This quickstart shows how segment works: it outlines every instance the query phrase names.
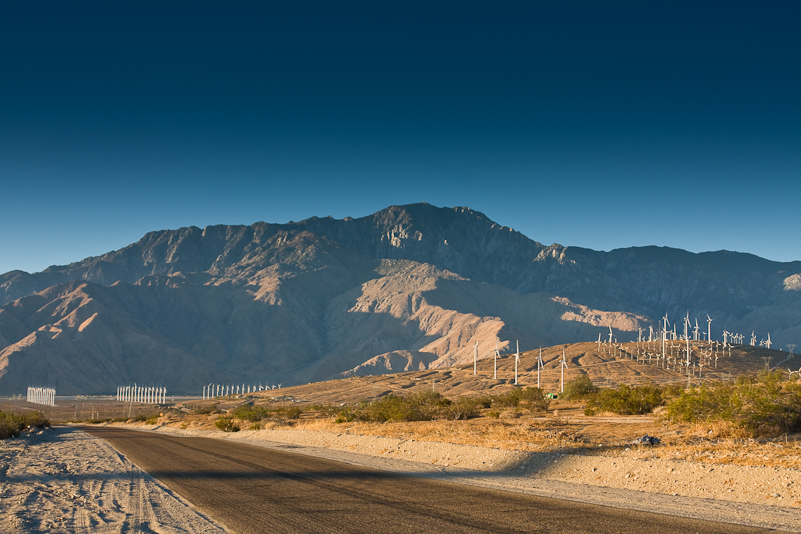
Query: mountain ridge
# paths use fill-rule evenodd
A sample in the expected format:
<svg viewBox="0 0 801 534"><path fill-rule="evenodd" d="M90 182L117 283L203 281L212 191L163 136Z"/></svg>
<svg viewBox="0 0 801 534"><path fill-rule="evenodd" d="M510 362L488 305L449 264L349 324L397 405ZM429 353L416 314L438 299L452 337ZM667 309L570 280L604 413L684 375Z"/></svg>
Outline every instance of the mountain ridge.
<svg viewBox="0 0 801 534"><path fill-rule="evenodd" d="M138 359L167 358L176 375L170 386L187 389L213 375L236 381L251 369L293 384L398 364L444 366L472 359L474 342L505 347L513 336L528 343L586 341L613 327L619 336L636 337L637 329L656 325L666 311L674 317L715 318L714 326L772 332L774 341L792 342L801 337L801 267L801 262L778 263L747 254L724 251L697 253L666 247L634 247L603 252L555 244L543 245L468 208L441 208L425 204L391 207L358 219L313 218L284 224L221 225L154 231L122 249L32 274L14 270L0 276L0 393L25 376L32 381L44 361L64 355L58 369L80 368L81 354L110 353L108 380L135 378ZM80 372L63 383L78 391ZM56 329L72 337L69 344L51 335ZM36 304L44 311L34 316L21 313ZM104 334L91 327L94 323L110 325ZM77 282L88 283L83 295L75 292ZM95 389L110 387L102 380L96 380Z"/></svg>

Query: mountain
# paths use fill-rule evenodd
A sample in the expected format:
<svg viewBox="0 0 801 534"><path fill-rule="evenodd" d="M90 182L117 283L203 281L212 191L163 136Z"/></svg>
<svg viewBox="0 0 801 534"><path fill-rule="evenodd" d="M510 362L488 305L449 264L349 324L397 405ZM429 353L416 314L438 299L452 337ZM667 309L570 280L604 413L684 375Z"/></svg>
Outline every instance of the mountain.
<svg viewBox="0 0 801 534"><path fill-rule="evenodd" d="M518 339L522 349L607 337L610 326L620 340L636 338L640 328L647 330L666 314L677 323L687 314L706 331L706 314L711 315L714 338L725 329L765 337L770 333L776 349L801 338L801 262L776 263L750 255L723 251L697 254L670 248L642 247L601 252L557 245L545 246L470 209L414 205L390 207L360 219L315 218L286 224L255 223L249 226L215 226L153 232L121 250L31 274L15 270L0 277L0 395L21 394L28 385L51 385L61 394L109 393L128 383L163 385L175 393L198 393L206 382L297 384L339 376L448 366L472 361L476 341L482 358Z"/></svg>

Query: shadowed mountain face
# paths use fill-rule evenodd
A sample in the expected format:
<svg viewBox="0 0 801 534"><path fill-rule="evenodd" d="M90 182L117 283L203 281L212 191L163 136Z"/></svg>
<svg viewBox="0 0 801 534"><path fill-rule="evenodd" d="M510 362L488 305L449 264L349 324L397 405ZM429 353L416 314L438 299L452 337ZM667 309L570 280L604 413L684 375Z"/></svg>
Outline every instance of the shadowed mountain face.
<svg viewBox="0 0 801 534"><path fill-rule="evenodd" d="M0 395L21 394L28 385L52 385L61 394L110 393L125 384L165 385L172 392L198 393L206 382L294 384L352 374L390 372L471 362L478 342L480 358L490 355L495 346L508 351L518 339L522 349L607 337L610 326L618 339L633 339L667 313L677 323L687 314L706 332L706 313L713 317L713 338L720 339L724 329L765 338L769 332L776 349L801 339L801 262L775 263L749 255L726 252L694 254L674 249L650 247L598 252L586 249L542 245L467 208L438 208L425 204L389 208L360 219L313 218L299 223L209 227L153 232L124 249L32 274L16 271L0 275Z"/></svg>

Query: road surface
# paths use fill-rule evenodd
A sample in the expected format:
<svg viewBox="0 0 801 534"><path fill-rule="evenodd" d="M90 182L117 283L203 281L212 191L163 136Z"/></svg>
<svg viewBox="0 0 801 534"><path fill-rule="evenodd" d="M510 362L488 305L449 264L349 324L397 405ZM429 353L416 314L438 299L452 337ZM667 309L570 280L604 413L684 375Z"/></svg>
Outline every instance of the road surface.
<svg viewBox="0 0 801 534"><path fill-rule="evenodd" d="M441 533L516 532L582 533L656 533L663 534L768 532L768 530L660 515L501 491L380 471L289 452L210 438L168 436L158 433L106 427L83 427L86 432L104 439L132 461L201 510L236 533L393 533L437 532Z"/></svg>

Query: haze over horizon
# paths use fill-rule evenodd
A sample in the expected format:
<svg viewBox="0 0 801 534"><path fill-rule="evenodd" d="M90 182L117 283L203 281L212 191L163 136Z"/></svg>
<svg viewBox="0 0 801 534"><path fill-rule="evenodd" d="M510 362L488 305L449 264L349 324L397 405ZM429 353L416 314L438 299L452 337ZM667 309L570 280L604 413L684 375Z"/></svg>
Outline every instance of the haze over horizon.
<svg viewBox="0 0 801 534"><path fill-rule="evenodd" d="M427 202L437 206L467 206L537 241L602 250L647 245L668 246L693 251L735 250L777 261L801 260L797 213L801 196L801 72L795 67L801 36L795 27L801 11L798 3L716 2L500 3L458 2L243 4L223 7L204 3L147 6L129 2L33 3L0 6L0 49L5 81L0 86L0 274L17 269L33 272L122 248L151 231L191 226L299 221L313 216L362 217L391 205Z"/></svg>

